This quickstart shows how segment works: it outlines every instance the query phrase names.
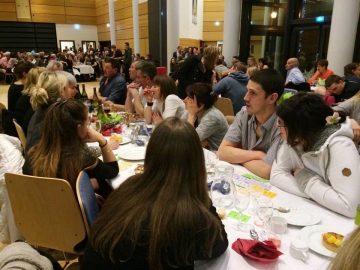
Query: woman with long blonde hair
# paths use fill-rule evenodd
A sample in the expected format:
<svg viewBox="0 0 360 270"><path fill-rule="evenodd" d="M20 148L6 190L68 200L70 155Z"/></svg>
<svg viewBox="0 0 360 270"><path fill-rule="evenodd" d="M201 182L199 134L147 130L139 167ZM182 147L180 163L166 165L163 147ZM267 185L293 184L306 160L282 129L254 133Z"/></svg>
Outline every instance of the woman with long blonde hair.
<svg viewBox="0 0 360 270"><path fill-rule="evenodd" d="M228 244L227 236L223 226L209 197L206 184L206 173L204 155L199 138L194 128L190 124L175 117L170 117L161 122L156 128L150 139L146 153L144 165L144 173L130 177L117 189L113 191L92 227L88 244L86 248L82 262L81 269L88 270L97 269L193 269L195 260L206 260L218 257L226 251Z"/></svg>

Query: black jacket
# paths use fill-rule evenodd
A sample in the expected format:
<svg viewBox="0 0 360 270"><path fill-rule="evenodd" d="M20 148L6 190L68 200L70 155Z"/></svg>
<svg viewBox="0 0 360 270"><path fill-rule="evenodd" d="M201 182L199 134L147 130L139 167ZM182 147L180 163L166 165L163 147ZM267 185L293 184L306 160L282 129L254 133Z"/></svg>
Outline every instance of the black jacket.
<svg viewBox="0 0 360 270"><path fill-rule="evenodd" d="M204 71L203 65L201 61L202 55L191 55L182 63L177 72L177 78L179 82L177 88L178 92L178 96L182 99L186 98L186 87L196 82L211 83L211 79L213 74L213 70L208 70Z"/></svg>

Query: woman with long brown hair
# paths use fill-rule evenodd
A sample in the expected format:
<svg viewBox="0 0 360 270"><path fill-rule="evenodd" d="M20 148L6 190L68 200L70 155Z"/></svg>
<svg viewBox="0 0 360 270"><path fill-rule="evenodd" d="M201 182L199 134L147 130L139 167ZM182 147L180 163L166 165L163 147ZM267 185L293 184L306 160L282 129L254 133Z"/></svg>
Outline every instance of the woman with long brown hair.
<svg viewBox="0 0 360 270"><path fill-rule="evenodd" d="M100 195L106 197L109 192L109 187L105 179L109 179L115 177L119 171L118 165L115 157L109 145L104 137L93 129L88 127L89 125L88 110L86 106L77 100L67 99L63 99L51 105L47 110L44 123L45 127L52 127L44 129L42 137L39 143L30 149L26 157L23 172L25 174L43 177L61 178L69 181L74 191L76 190L76 180L79 173L85 169L89 174L90 178L97 178L96 186ZM85 146L85 142L95 142L99 143L103 158L103 162L91 154Z"/></svg>
<svg viewBox="0 0 360 270"><path fill-rule="evenodd" d="M105 205L91 230L89 242L84 254L81 269L158 269L193 269L195 260L211 259L219 256L226 251L228 244L227 236L223 226L209 197L206 184L206 172L203 152L198 135L193 127L187 122L174 117L170 117L161 122L156 128L149 142L146 153L143 174L132 176L110 195Z"/></svg>

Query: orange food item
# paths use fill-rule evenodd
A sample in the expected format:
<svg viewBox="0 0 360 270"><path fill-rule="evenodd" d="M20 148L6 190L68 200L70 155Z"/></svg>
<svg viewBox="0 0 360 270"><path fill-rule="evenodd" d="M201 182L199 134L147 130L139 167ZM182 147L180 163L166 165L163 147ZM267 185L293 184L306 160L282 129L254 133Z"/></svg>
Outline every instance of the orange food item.
<svg viewBox="0 0 360 270"><path fill-rule="evenodd" d="M344 236L336 233L334 232L328 232L322 235L322 244L328 249L334 252L338 252L339 248L341 247Z"/></svg>

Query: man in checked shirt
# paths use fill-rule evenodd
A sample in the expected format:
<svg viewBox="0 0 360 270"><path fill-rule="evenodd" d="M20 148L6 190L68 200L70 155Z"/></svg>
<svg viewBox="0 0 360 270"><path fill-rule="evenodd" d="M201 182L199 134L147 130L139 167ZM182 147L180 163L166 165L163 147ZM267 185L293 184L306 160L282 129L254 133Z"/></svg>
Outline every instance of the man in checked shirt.
<svg viewBox="0 0 360 270"><path fill-rule="evenodd" d="M246 105L237 113L234 121L224 138L218 150L219 159L225 161L236 164L240 164L255 174L266 179L269 179L272 164L275 158L276 152L278 145L281 140L281 136L276 124L277 118L275 110L276 102L283 93L284 89L284 80L281 74L277 71L273 69L264 69L255 73L251 76L247 86L247 93L244 98Z"/></svg>

